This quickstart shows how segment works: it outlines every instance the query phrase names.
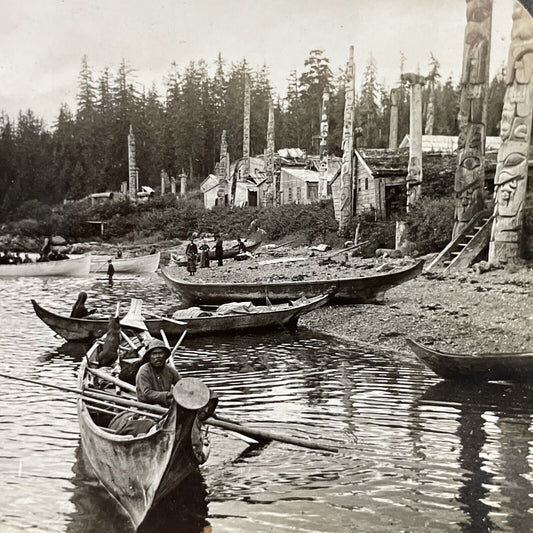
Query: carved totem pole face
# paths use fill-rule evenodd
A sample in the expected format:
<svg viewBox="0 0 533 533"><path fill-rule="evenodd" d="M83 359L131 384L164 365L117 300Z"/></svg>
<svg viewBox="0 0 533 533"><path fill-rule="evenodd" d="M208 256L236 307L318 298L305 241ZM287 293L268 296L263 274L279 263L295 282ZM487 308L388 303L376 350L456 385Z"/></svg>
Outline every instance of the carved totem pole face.
<svg viewBox="0 0 533 533"><path fill-rule="evenodd" d="M456 196L453 237L459 235L475 214L484 207L483 200L485 139L485 119L490 47L492 8L492 0L467 0L466 21L461 82L462 87L458 119L459 123L458 156L455 178L455 192Z"/></svg>
<svg viewBox="0 0 533 533"><path fill-rule="evenodd" d="M513 14L513 27L506 81L507 87L502 115L500 136L503 142L498 155L498 163L494 181L495 187L495 218L491 240L501 243L514 243L519 246L527 184L528 160L533 104L533 20L526 10L516 2Z"/></svg>
<svg viewBox="0 0 533 533"><path fill-rule="evenodd" d="M484 139L483 132L484 134L484 124L468 124L469 127L459 136L458 145L458 166L456 170L456 195L457 199L455 215L456 223L463 224L467 224L475 213L477 208L482 200L482 191L483 177L481 174L483 167L482 163L483 151L482 143Z"/></svg>

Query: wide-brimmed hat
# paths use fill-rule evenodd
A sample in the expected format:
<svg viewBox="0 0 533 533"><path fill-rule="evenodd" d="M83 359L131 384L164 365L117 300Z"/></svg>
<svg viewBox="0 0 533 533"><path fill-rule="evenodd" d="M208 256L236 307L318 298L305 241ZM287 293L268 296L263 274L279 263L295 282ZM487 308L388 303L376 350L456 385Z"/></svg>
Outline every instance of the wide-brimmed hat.
<svg viewBox="0 0 533 533"><path fill-rule="evenodd" d="M168 358L170 356L171 352L169 348L164 344L164 342L156 338L155 338L151 340L150 341L146 351L144 355L143 354L143 358L148 358L151 352L156 349L163 349L166 353L166 357Z"/></svg>

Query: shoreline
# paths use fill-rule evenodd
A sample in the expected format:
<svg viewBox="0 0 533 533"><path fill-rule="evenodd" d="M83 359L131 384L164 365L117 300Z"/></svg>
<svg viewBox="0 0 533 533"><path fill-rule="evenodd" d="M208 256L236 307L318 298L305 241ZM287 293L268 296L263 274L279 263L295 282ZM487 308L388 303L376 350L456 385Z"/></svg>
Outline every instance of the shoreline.
<svg viewBox="0 0 533 533"><path fill-rule="evenodd" d="M446 277L425 273L385 292L384 303L325 306L299 318L300 325L372 348L405 355L413 353L404 341L407 336L438 350L460 353L503 352L533 352L533 270L529 264L518 267L512 266L479 274L472 269ZM312 252L306 247L294 248L286 247L273 250L261 247L252 260L244 261L225 260L221 268L212 262L210 268L199 268L192 279L212 282L278 281L297 279L312 279L371 275L380 269L403 268L421 258L385 259L379 258L365 259L341 254L328 262L324 259L335 250L323 253ZM189 278L185 267L174 267L177 274L185 279ZM280 259L279 263L258 265L266 259ZM296 262L281 262L288 257L301 259Z"/></svg>

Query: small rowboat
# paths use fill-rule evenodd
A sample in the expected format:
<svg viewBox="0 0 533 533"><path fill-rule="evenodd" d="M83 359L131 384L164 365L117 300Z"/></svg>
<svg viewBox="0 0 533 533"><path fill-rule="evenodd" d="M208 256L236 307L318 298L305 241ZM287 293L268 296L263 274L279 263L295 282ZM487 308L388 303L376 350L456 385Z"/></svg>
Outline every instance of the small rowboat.
<svg viewBox="0 0 533 533"><path fill-rule="evenodd" d="M407 343L422 363L438 375L446 379L478 381L524 381L533 379L533 353L466 353L454 353L442 352L431 349L413 340L408 338Z"/></svg>
<svg viewBox="0 0 533 533"><path fill-rule="evenodd" d="M173 402L164 416L157 415L156 406L140 403L124 394L117 396L113 390L100 391L92 386L92 379L85 361L81 365L78 381L79 388L82 392L77 404L81 443L85 461L109 494L115 499L137 529L151 509L203 463L207 458L209 450L203 429L197 417L198 411L209 403L209 389L197 378L183 378L173 387ZM146 432L137 435L119 434L108 428L109 421L115 414L140 410L158 422Z"/></svg>
<svg viewBox="0 0 533 533"><path fill-rule="evenodd" d="M91 261L91 257L89 254L62 260L8 265L0 265L0 277L6 276L15 277L54 276L88 276Z"/></svg>
<svg viewBox="0 0 533 533"><path fill-rule="evenodd" d="M156 272L160 261L160 252L157 253L134 257L130 257L118 259L113 258L113 256L92 256L90 271L93 272L106 272L108 261L111 258L115 273L151 273Z"/></svg>
<svg viewBox="0 0 533 533"><path fill-rule="evenodd" d="M145 319L144 321L151 335L159 336L162 329L167 336L179 336L187 329L188 335L202 334L206 335L257 329L271 329L281 327L295 327L300 316L326 304L332 296L328 295L321 296L287 304L257 307L256 312L243 314L239 313L205 317L181 318L177 321L165 319ZM107 330L108 323L107 319L79 319L60 315L42 308L36 301L32 300L33 307L38 317L56 333L68 341L91 340L102 336Z"/></svg>
<svg viewBox="0 0 533 533"><path fill-rule="evenodd" d="M294 300L303 297L309 298L335 291L335 295L332 301L336 303L362 303L379 302L383 300L385 291L416 277L422 270L424 261L422 260L413 265L401 270L371 276L320 280L276 282L242 283L204 283L192 282L180 279L174 276L169 268L161 268L161 274L168 287L177 294L184 306L216 304L232 301L262 301L267 297L273 302L278 302Z"/></svg>
<svg viewBox="0 0 533 533"><path fill-rule="evenodd" d="M225 249L223 251L223 259L233 259L238 255L239 251L237 247ZM250 253L254 253L259 247L262 243L262 241L259 241L246 246L246 251ZM211 249L208 253L208 260L212 261L216 260L215 251ZM183 259L174 262L175 265L180 266L187 266L187 259ZM200 254L198 254L198 263L200 260Z"/></svg>

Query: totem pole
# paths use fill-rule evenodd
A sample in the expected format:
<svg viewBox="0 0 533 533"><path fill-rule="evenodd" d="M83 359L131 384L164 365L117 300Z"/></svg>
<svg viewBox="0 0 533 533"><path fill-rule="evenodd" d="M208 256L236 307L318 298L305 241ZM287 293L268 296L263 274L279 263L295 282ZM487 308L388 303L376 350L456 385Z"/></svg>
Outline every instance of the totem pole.
<svg viewBox="0 0 533 533"><path fill-rule="evenodd" d="M137 201L137 195L138 185L137 181L138 179L137 175L136 158L135 137L133 131L131 124L128 136L128 159L129 181L128 192L130 201Z"/></svg>
<svg viewBox="0 0 533 533"><path fill-rule="evenodd" d="M266 183L265 196L265 205L273 205L274 199L275 161L274 162L275 154L275 143L274 130L275 126L274 117L274 109L272 100L269 100L267 134L267 142L265 158Z"/></svg>
<svg viewBox="0 0 533 533"><path fill-rule="evenodd" d="M503 142L499 150L494 184L495 188L494 199L494 217L489 248L489 262L517 259L521 256L524 224L524 205L527 201L528 175L528 154L530 145L533 108L533 19L522 5L515 0L513 11L513 23L505 82L507 86L504 99L501 122L500 135Z"/></svg>
<svg viewBox="0 0 533 533"><path fill-rule="evenodd" d="M176 194L176 178L173 176L170 177L171 194L175 196Z"/></svg>
<svg viewBox="0 0 533 533"><path fill-rule="evenodd" d="M354 119L355 107L354 109L355 92L354 77L355 77L354 54L354 47L350 45L349 56L345 84L345 101L344 116L342 148L343 152L340 179L341 198L339 228L339 232L344 232L353 214L353 177Z"/></svg>
<svg viewBox="0 0 533 533"><path fill-rule="evenodd" d="M180 174L179 173L180 183L180 196L184 196L186 192L187 188L187 175L184 171L183 168Z"/></svg>
<svg viewBox="0 0 533 533"><path fill-rule="evenodd" d="M414 205L421 195L422 175L422 87L425 81L424 77L417 74L408 73L401 75L402 81L406 81L410 83L410 113L409 154L408 173L406 178L407 196L407 212Z"/></svg>
<svg viewBox="0 0 533 533"><path fill-rule="evenodd" d="M390 120L389 143L389 150L397 150L398 126L398 89L391 89L390 98Z"/></svg>
<svg viewBox="0 0 533 533"><path fill-rule="evenodd" d="M224 205L225 201L226 189L228 174L227 170L228 166L227 164L228 158L228 148L226 138L226 130L223 130L221 139L220 158L219 162L216 168L218 179L218 186L217 191L218 205Z"/></svg>
<svg viewBox="0 0 533 533"><path fill-rule="evenodd" d="M467 21L465 32L461 87L460 107L458 117L459 132L457 152L458 156L455 178L455 205L453 239L459 236L475 215L484 209L483 191L485 174L485 139L486 133L490 56L492 13L492 0L467 0Z"/></svg>
<svg viewBox="0 0 533 533"><path fill-rule="evenodd" d="M248 178L250 174L250 114L251 104L250 85L249 76L245 74L244 103L243 135L243 154L244 162L243 173L244 179Z"/></svg>
<svg viewBox="0 0 533 533"><path fill-rule="evenodd" d="M161 195L163 196L165 193L166 183L168 180L168 175L166 171L165 170L161 170L160 176L161 188Z"/></svg>
<svg viewBox="0 0 533 533"><path fill-rule="evenodd" d="M328 154L327 141L329 129L328 123L329 115L329 104L330 96L329 89L326 85L323 92L321 117L319 154L320 160L320 172L319 183L318 198L327 198L327 183L328 161Z"/></svg>

